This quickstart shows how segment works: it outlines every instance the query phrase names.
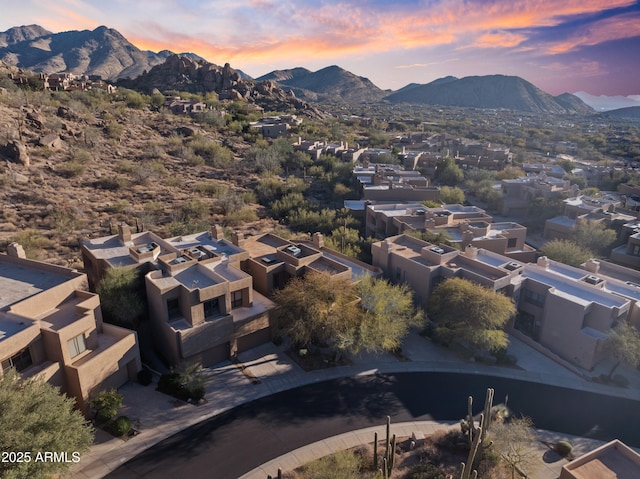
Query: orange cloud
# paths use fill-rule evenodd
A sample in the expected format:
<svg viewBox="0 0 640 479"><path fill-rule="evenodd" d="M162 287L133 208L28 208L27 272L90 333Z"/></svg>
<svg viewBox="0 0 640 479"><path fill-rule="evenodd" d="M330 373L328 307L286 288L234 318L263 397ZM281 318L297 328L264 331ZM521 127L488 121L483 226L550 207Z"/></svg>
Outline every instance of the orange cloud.
<svg viewBox="0 0 640 479"><path fill-rule="evenodd" d="M525 35L511 33L509 32L498 32L494 33L489 33L479 36L474 43L474 47L485 48L510 48L518 46L526 39Z"/></svg>
<svg viewBox="0 0 640 479"><path fill-rule="evenodd" d="M463 0L443 1L426 7L409 10L399 6L382 12L363 3L330 3L317 8L303 7L296 3L284 5L266 0L238 0L244 7L254 11L255 17L241 19L242 28L236 28L233 20L229 19L229 28L214 28L209 32L198 32L199 26L190 29L194 34L187 34L165 29L155 24L148 30L137 25L134 32L123 32L132 42L142 48L153 50L193 51L213 61L256 62L271 61L276 58L286 61L353 55L369 55L375 52L450 45L456 48L521 48L528 37L526 30L557 25L572 15L598 12L604 9L627 6L636 2L632 0L568 0L561 3L556 0L523 0L519 2L496 2L471 4ZM549 51L555 53L567 50L581 44L594 44L616 35L623 37L637 35L640 22L615 31L616 20L611 20L612 28L598 27L599 34L594 36L575 37L565 42L546 46ZM257 26L251 29L248 24Z"/></svg>

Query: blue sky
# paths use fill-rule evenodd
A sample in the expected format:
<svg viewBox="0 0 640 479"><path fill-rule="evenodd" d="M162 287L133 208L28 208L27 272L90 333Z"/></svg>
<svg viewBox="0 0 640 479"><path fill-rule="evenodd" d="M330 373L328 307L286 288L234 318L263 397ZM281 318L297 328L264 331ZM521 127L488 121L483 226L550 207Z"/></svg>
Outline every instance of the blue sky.
<svg viewBox="0 0 640 479"><path fill-rule="evenodd" d="M582 91L597 95L640 95L640 0L525 0L516 2L491 0L409 0L392 2L379 0L336 1L312 0L135 0L90 1L86 0L25 0L17 1L1 0L0 32L19 25L38 24L53 32L93 29L101 25L116 29L139 48L155 51L194 52L217 64L229 63L255 77L274 70L301 66L313 70L334 64L368 78L381 88L397 89L411 82L425 83L447 75L462 76L496 74L519 75L551 94Z"/></svg>

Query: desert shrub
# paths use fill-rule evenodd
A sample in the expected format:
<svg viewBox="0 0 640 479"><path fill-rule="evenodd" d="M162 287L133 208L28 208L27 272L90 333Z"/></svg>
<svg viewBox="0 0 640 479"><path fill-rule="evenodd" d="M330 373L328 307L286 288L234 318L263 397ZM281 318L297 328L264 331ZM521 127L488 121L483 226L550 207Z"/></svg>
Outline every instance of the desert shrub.
<svg viewBox="0 0 640 479"><path fill-rule="evenodd" d="M451 451L467 451L469 447L468 440L467 436L460 431L461 430L453 429L446 433L437 437L436 442L437 447L450 450Z"/></svg>
<svg viewBox="0 0 640 479"><path fill-rule="evenodd" d="M137 379L140 384L146 386L152 383L152 374L148 369L144 368L137 373Z"/></svg>
<svg viewBox="0 0 640 479"><path fill-rule="evenodd" d="M228 191L228 187L220 183L213 181L209 181L196 184L194 188L197 192L203 195L213 197L220 196L224 194Z"/></svg>
<svg viewBox="0 0 640 479"><path fill-rule="evenodd" d="M205 393L204 380L197 365L183 365L167 373L162 375L158 381L157 390L181 400L196 402L204 398Z"/></svg>
<svg viewBox="0 0 640 479"><path fill-rule="evenodd" d="M301 468L306 477L312 477L318 479L331 479L335 478L352 479L367 477L362 471L363 465L363 458L351 451L346 450L318 459L307 464ZM371 477L375 477L372 473Z"/></svg>
<svg viewBox="0 0 640 479"><path fill-rule="evenodd" d="M71 156L71 160L74 162L81 164L85 164L91 162L93 158L90 152L86 150L82 149L76 149L78 150L74 150Z"/></svg>
<svg viewBox="0 0 640 479"><path fill-rule="evenodd" d="M208 218L210 211L210 206L205 202L196 198L189 199L180 205L176 210L176 219L185 222L193 222L202 221Z"/></svg>
<svg viewBox="0 0 640 479"><path fill-rule="evenodd" d="M429 463L421 463L410 471L409 473L405 475L403 479L446 479L446 475L444 473L440 468L433 464Z"/></svg>
<svg viewBox="0 0 640 479"><path fill-rule="evenodd" d="M225 216L224 220L227 225L231 226L235 226L250 222L257 221L258 217L255 211L250 208L245 206L239 209L229 211Z"/></svg>
<svg viewBox="0 0 640 479"><path fill-rule="evenodd" d="M557 453L563 457L568 457L571 453L573 448L571 444L567 441L560 441L556 443L554 448Z"/></svg>
<svg viewBox="0 0 640 479"><path fill-rule="evenodd" d="M117 139L119 140L124 130L124 126L114 121L110 121L106 123L104 130L108 138L113 139Z"/></svg>
<svg viewBox="0 0 640 479"><path fill-rule="evenodd" d="M41 259L41 250L52 246L52 241L42 235L39 231L32 229L28 229L20 232L14 236L13 241L19 243L24 248L27 258L34 259Z"/></svg>
<svg viewBox="0 0 640 479"><path fill-rule="evenodd" d="M117 410L123 405L123 396L114 389L101 391L95 395L93 399L90 402L90 406L95 412L96 421L104 422L108 421L117 414Z"/></svg>
<svg viewBox="0 0 640 479"><path fill-rule="evenodd" d="M129 202L123 199L120 199L113 202L110 209L115 213L123 213L129 206Z"/></svg>
<svg viewBox="0 0 640 479"><path fill-rule="evenodd" d="M96 187L101 189L114 191L126 187L129 183L127 179L121 177L113 176L104 177L99 179L96 183Z"/></svg>
<svg viewBox="0 0 640 479"><path fill-rule="evenodd" d="M128 417L124 416L120 416L115 420L111 426L111 431L115 436L120 437L126 435L131 429L131 425L132 425L131 421Z"/></svg>
<svg viewBox="0 0 640 479"><path fill-rule="evenodd" d="M84 165L78 161L72 160L67 162L66 162L59 166L57 170L63 177L67 178L71 178L79 176L84 172Z"/></svg>

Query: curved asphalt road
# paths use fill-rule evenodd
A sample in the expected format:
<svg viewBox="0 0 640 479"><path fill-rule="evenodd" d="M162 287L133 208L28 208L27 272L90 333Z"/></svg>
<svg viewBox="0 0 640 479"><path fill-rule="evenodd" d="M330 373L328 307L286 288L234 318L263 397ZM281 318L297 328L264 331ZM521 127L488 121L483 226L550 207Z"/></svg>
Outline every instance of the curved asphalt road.
<svg viewBox="0 0 640 479"><path fill-rule="evenodd" d="M501 403L508 393L508 406L515 412L531 417L538 428L607 440L617 437L632 446L640 447L640 431L636 421L640 402L523 381L479 375L423 372L367 376L334 380L301 387L257 400L187 429L159 443L117 469L106 477L112 479L181 477L187 479L234 479L270 460L302 446L348 431L384 424L387 414L396 422L419 420L456 420L466 415L466 396L474 395L474 414L482 408L487 387L495 387L495 403Z"/></svg>

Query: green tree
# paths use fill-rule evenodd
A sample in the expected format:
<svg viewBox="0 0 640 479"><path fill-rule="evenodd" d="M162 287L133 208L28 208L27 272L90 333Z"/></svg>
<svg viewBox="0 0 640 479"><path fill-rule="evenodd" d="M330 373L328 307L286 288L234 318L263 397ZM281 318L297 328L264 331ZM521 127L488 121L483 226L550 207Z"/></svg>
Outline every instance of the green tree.
<svg viewBox="0 0 640 479"><path fill-rule="evenodd" d="M444 204L462 204L465 200L465 196L463 190L457 187L442 186L440 189L440 201Z"/></svg>
<svg viewBox="0 0 640 479"><path fill-rule="evenodd" d="M357 306L352 284L349 279L333 280L326 274L312 272L303 277L294 277L283 289L276 291L274 296L278 307L275 314L280 326L296 346L324 345L329 344L348 330L355 327L359 323L361 314Z"/></svg>
<svg viewBox="0 0 640 479"><path fill-rule="evenodd" d="M439 284L432 293L428 309L429 315L435 326L434 333L437 338L447 344L457 341L469 347L473 352L481 350L497 351L504 348L508 345L508 338L504 329L508 321L515 313L516 309L511 299L504 295L482 287L475 283L461 278L450 278Z"/></svg>
<svg viewBox="0 0 640 479"><path fill-rule="evenodd" d="M577 244L582 247L596 253L597 255L604 256L608 255L611 245L615 242L617 235L613 229L607 228L605 224L601 222L583 219L578 219L576 224L575 239Z"/></svg>
<svg viewBox="0 0 640 479"><path fill-rule="evenodd" d="M406 286L393 286L383 280L363 278L357 286L348 279L332 279L326 274L312 272L305 276L292 279L285 288L276 292L275 299L278 304L276 315L283 330L296 346L331 345L339 354L346 353L356 354L361 351L377 352L395 350L410 327L420 325L422 321L422 314L414 310L411 291Z"/></svg>
<svg viewBox="0 0 640 479"><path fill-rule="evenodd" d="M6 461L0 462L0 475L3 479L48 478L55 474L60 474L68 470L69 464L64 462L44 461L36 461L37 454L49 451L66 452L70 461L74 458L74 453L85 453L92 444L94 432L80 412L74 409L74 400L59 392L59 389L47 383L41 378L35 377L23 380L12 368L0 377L0 452L20 452L29 453L30 462Z"/></svg>
<svg viewBox="0 0 640 479"><path fill-rule="evenodd" d="M96 394L90 402L90 408L94 410L96 414L96 418L98 421L105 422L111 420L117 413L118 408L122 407L123 401L123 396L114 389L102 391Z"/></svg>
<svg viewBox="0 0 640 479"><path fill-rule="evenodd" d="M445 157L437 162L436 167L436 178L441 185L454 186L464 180L464 173L455 163L453 159L449 157Z"/></svg>
<svg viewBox="0 0 640 479"><path fill-rule="evenodd" d="M330 248L352 257L357 258L361 255L362 251L361 246L364 240L360 235L358 230L342 226L331 231L331 235L325 238L325 245Z"/></svg>
<svg viewBox="0 0 640 479"><path fill-rule="evenodd" d="M575 242L570 240L557 239L546 242L542 248L542 253L550 259L572 266L579 266L586 261L594 256L594 252L579 245Z"/></svg>
<svg viewBox="0 0 640 479"><path fill-rule="evenodd" d="M605 349L613 357L615 361L614 365L609 374L609 379L611 379L615 371L622 362L634 368L640 367L640 330L636 327L627 321L620 321L611 331L605 343Z"/></svg>
<svg viewBox="0 0 640 479"><path fill-rule="evenodd" d="M99 283L97 288L105 321L121 326L133 329L137 328L146 311L143 293L144 287L140 273L136 269L118 268L110 268L105 276Z"/></svg>
<svg viewBox="0 0 640 479"><path fill-rule="evenodd" d="M492 426L490 433L490 438L493 443L493 447L498 453L503 462L511 474L511 479L518 477L530 477L530 476L537 464L537 452L530 447L536 443L537 439L533 429L533 424L530 418L526 417L514 418L507 422L499 423Z"/></svg>
<svg viewBox="0 0 640 479"><path fill-rule="evenodd" d="M351 344L353 353L362 350L370 352L393 351L399 348L402 340L408 333L410 328L422 326L424 322L424 316L422 311L415 308L413 302L413 293L407 285L394 285L383 279L363 277L355 287L356 293L360 298L360 306L364 311L364 315Z"/></svg>

